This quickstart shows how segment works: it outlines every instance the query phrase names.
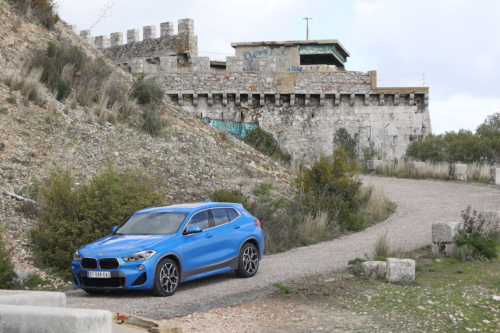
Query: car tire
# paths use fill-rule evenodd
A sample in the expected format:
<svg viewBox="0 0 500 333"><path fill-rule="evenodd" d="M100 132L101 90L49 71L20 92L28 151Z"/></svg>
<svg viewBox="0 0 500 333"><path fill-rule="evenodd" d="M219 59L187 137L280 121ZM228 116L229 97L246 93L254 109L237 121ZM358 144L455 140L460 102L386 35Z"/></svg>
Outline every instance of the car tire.
<svg viewBox="0 0 500 333"><path fill-rule="evenodd" d="M87 289L83 289L85 292L91 295L94 295L103 294L107 291L103 290L97 290Z"/></svg>
<svg viewBox="0 0 500 333"><path fill-rule="evenodd" d="M173 260L165 258L161 260L157 266L155 273L155 277L153 289L152 291L155 296L170 296L174 294L180 282L180 273L177 264Z"/></svg>
<svg viewBox="0 0 500 333"><path fill-rule="evenodd" d="M245 243L242 247L240 251L238 262L238 267L235 271L238 276L244 278L253 277L257 272L259 265L259 254L258 250L254 244L250 243Z"/></svg>

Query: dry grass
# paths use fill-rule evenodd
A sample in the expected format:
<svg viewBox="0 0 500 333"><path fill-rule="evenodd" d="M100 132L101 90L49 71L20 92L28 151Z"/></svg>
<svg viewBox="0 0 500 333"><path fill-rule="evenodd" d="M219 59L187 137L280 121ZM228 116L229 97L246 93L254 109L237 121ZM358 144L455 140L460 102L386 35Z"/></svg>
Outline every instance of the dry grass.
<svg viewBox="0 0 500 333"><path fill-rule="evenodd" d="M52 123L55 119L57 114L57 110L56 103L53 99L48 105L47 114L45 119L48 124Z"/></svg>
<svg viewBox="0 0 500 333"><path fill-rule="evenodd" d="M441 179L445 180L449 179L449 164L444 162L440 163L425 162L425 166L420 172L416 172L410 168L410 161L405 161L403 158L384 164L383 168L378 171L379 174L390 176L416 178L437 179ZM467 165L467 179L477 181L489 181L490 177L490 165L482 164L472 163Z"/></svg>
<svg viewBox="0 0 500 333"><path fill-rule="evenodd" d="M39 68L35 68L29 71L27 67L23 67L19 72L12 72L8 73L4 79L5 84L10 87L11 91L19 90L23 96L24 96L30 101L38 105L42 106L44 102L42 99L40 92L42 88L42 84L40 82L43 70Z"/></svg>
<svg viewBox="0 0 500 333"><path fill-rule="evenodd" d="M300 225L300 235L306 239L316 239L320 240L328 237L330 233L336 234L336 233L340 234L340 226L335 222L331 223L336 223L337 227L337 232L330 227L329 229L328 226L329 222L328 218L328 214L324 212L321 212L314 218L312 214L308 214L303 224Z"/></svg>

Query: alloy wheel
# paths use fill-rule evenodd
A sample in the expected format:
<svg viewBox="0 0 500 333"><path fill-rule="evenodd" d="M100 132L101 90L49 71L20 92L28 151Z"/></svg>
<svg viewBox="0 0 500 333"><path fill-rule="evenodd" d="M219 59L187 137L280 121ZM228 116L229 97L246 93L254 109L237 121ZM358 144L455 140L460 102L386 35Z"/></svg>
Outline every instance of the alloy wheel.
<svg viewBox="0 0 500 333"><path fill-rule="evenodd" d="M162 268L160 272L160 283L162 288L165 292L170 293L174 292L177 287L178 283L178 274L177 267L172 263L166 263Z"/></svg>

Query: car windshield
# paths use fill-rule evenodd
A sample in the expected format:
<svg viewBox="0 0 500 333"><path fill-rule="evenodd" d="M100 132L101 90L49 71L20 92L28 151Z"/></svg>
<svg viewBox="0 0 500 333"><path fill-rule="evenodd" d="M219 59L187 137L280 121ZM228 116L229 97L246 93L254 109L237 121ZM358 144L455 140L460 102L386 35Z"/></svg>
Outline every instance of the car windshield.
<svg viewBox="0 0 500 333"><path fill-rule="evenodd" d="M144 213L137 213L133 215L123 224L116 230L115 234L132 235L159 234L173 234L177 232L188 213L162 212L146 212Z"/></svg>

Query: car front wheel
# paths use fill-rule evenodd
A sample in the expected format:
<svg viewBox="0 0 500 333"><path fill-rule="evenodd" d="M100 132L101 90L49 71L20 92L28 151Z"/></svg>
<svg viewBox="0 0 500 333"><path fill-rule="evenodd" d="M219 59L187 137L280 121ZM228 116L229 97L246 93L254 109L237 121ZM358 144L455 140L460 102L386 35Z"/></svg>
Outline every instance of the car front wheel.
<svg viewBox="0 0 500 333"><path fill-rule="evenodd" d="M257 272L259 265L259 254L256 246L250 243L245 243L242 248L239 255L238 269L234 272L240 277L246 278L254 276Z"/></svg>
<svg viewBox="0 0 500 333"><path fill-rule="evenodd" d="M153 290L153 294L157 296L170 296L174 294L180 282L179 270L176 263L170 259L162 259L158 265L156 269L155 276L155 280Z"/></svg>

